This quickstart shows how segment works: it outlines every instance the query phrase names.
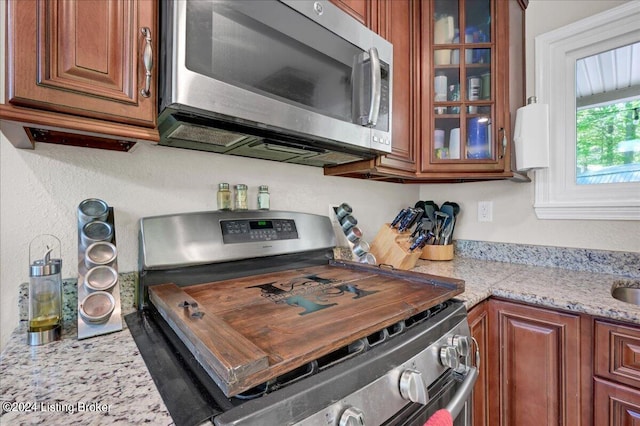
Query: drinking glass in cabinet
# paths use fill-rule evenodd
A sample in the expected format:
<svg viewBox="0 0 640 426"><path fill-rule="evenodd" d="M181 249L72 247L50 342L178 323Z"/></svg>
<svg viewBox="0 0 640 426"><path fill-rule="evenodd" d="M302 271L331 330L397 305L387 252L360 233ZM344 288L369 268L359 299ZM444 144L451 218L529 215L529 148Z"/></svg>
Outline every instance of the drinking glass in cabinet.
<svg viewBox="0 0 640 426"><path fill-rule="evenodd" d="M467 120L467 159L487 159L491 158L491 129L489 117L483 116L472 117Z"/></svg>

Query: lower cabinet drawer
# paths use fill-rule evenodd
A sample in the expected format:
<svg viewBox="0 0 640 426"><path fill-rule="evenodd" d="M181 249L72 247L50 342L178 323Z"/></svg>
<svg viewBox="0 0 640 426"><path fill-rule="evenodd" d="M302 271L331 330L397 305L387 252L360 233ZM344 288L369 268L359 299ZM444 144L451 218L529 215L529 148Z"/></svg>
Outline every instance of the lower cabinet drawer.
<svg viewBox="0 0 640 426"><path fill-rule="evenodd" d="M601 321L597 320L595 323L595 375L635 387L640 388L640 328Z"/></svg>
<svg viewBox="0 0 640 426"><path fill-rule="evenodd" d="M612 426L635 425L640 424L640 390L633 389L622 385L595 378L594 381L594 425L601 426Z"/></svg>

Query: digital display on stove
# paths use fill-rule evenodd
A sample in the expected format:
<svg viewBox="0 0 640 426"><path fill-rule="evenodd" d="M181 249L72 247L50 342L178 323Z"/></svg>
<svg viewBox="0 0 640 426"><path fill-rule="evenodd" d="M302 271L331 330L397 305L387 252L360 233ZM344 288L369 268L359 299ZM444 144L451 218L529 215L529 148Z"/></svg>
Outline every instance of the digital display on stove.
<svg viewBox="0 0 640 426"><path fill-rule="evenodd" d="M273 223L274 222L270 221L260 220L262 221L249 221L249 223L250 229L273 229Z"/></svg>
<svg viewBox="0 0 640 426"><path fill-rule="evenodd" d="M296 226L295 221L291 219L251 220L224 220L220 222L223 239L224 244L246 243L295 239L299 238Z"/></svg>

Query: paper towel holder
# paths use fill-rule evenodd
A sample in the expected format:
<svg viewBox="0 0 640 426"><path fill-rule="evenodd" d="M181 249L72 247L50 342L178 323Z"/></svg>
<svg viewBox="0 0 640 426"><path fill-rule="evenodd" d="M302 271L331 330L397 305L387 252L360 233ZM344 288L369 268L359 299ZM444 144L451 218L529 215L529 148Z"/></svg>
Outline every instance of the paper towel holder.
<svg viewBox="0 0 640 426"><path fill-rule="evenodd" d="M548 105L537 103L537 99L534 95L528 98L527 105L518 109L516 115L516 120L514 132L514 139L516 162L516 170L521 171L526 171L534 169L549 168L549 118Z"/></svg>

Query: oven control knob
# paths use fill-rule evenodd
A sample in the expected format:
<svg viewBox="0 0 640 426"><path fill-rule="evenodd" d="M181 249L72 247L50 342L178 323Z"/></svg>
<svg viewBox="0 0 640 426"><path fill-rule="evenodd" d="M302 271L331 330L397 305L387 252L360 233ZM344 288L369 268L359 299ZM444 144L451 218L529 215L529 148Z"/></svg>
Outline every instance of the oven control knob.
<svg viewBox="0 0 640 426"><path fill-rule="evenodd" d="M364 413L360 410L354 407L348 407L342 414L339 421L339 426L365 426L364 417Z"/></svg>
<svg viewBox="0 0 640 426"><path fill-rule="evenodd" d="M454 335L451 339L452 346L456 347L457 351L460 356L465 357L469 355L470 351L470 340L468 336L460 335Z"/></svg>
<svg viewBox="0 0 640 426"><path fill-rule="evenodd" d="M440 349L440 361L444 367L450 368L454 370L458 370L460 366L460 362L457 348L454 346L445 346Z"/></svg>
<svg viewBox="0 0 640 426"><path fill-rule="evenodd" d="M429 400L429 396L420 371L411 369L408 369L401 372L399 385L400 393L402 398L409 401L426 405Z"/></svg>

